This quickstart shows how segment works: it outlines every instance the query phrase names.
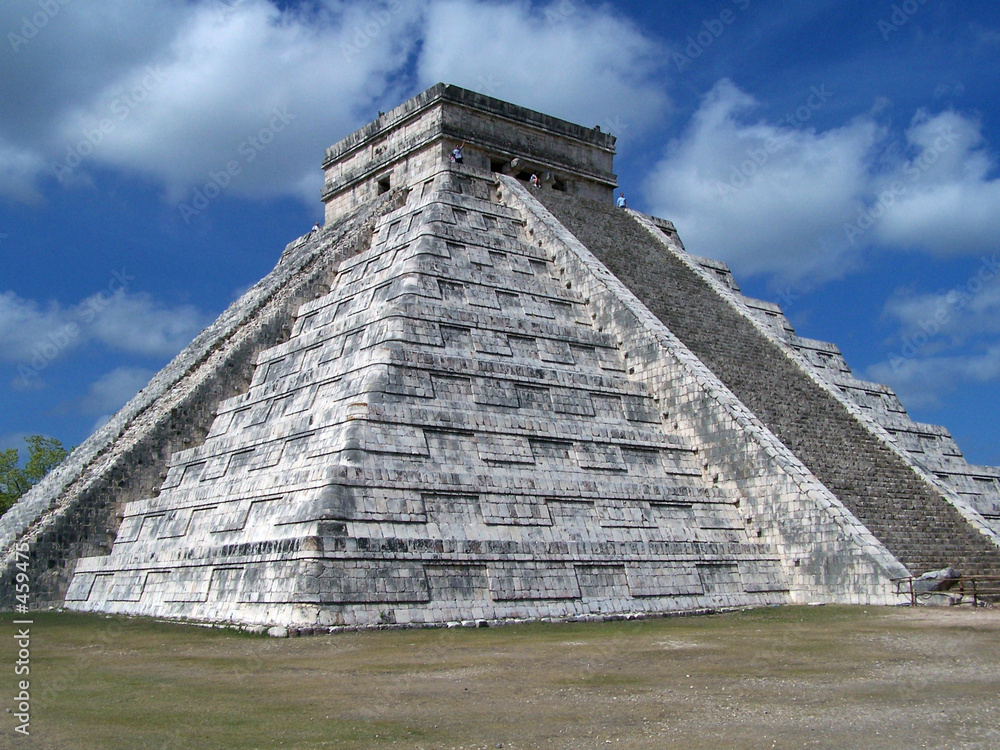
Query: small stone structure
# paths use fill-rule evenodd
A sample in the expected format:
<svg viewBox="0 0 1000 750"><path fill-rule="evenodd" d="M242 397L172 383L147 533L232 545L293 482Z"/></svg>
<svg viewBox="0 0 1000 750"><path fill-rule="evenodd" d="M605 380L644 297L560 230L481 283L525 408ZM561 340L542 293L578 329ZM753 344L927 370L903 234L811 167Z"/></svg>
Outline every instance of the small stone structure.
<svg viewBox="0 0 1000 750"><path fill-rule="evenodd" d="M513 175L525 181L535 172L544 185L578 196L608 201L617 182L612 170L615 138L597 129L590 129L453 86L439 83L328 148L323 165L325 180L322 199L326 207L326 223L330 223L395 187L413 184L420 174L450 160L453 149L463 143L464 165L486 173L496 172Z"/></svg>
<svg viewBox="0 0 1000 750"><path fill-rule="evenodd" d="M614 137L441 83L331 147L324 162L327 226L288 245L275 270L224 313L110 422L0 520L7 607L17 544L31 551L33 604L219 622L304 628L663 613L798 602L904 603L893 579L954 564L967 572L1000 573L998 469L968 466L944 429L913 423L887 387L855 380L834 346L797 337L776 306L743 297L724 264L687 255L671 223L612 207ZM450 162L450 150L464 141L464 164ZM543 186L525 184L534 172Z"/></svg>

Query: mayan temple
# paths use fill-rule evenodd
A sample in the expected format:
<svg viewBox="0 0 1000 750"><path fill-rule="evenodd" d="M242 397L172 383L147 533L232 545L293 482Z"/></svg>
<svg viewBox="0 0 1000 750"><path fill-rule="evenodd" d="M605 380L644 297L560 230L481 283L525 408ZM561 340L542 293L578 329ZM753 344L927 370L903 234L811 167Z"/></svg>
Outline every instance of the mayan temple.
<svg viewBox="0 0 1000 750"><path fill-rule="evenodd" d="M895 580L950 566L969 574L1000 574L1000 468L969 465L945 428L913 422L889 387L856 379L835 345L797 336L777 305L744 297L725 264L687 254L671 222L613 206L615 137L459 88L439 83L330 147L324 159L326 226L287 245L274 270L223 313L106 425L0 519L4 608L12 607L17 549L30 554L32 605L215 622L317 628L647 614L810 602L906 603ZM451 150L464 141L464 163L452 162Z"/></svg>

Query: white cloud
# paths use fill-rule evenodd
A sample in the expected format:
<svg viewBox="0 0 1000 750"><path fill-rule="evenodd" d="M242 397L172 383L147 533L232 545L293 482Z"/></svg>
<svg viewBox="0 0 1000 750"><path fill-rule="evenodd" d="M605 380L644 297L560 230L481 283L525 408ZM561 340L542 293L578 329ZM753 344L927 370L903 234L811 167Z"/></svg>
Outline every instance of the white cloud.
<svg viewBox="0 0 1000 750"><path fill-rule="evenodd" d="M909 408L931 408L940 406L940 397L968 383L986 383L1000 380L1000 344L995 344L984 351L977 353L927 357L917 356L909 358L894 356L890 360L868 368L866 375L872 380L890 385Z"/></svg>
<svg viewBox="0 0 1000 750"><path fill-rule="evenodd" d="M720 81L706 97L683 136L672 143L645 186L654 213L673 219L691 252L725 259L740 273L766 274L804 286L841 276L854 269L873 245L901 250L919 250L937 255L980 254L1000 246L1000 180L988 179L997 166L986 150L978 121L950 110L934 115L919 110L905 132L902 152L894 149L889 128L876 122L874 114L863 115L841 126L820 132L807 126L809 119L836 93L814 86L791 116L775 123L748 118L758 102L727 80Z"/></svg>
<svg viewBox="0 0 1000 750"><path fill-rule="evenodd" d="M146 59L156 56L173 34L185 12L179 3L163 1L136 4L127 0L104 0L100 4L81 2L46 4L50 11L44 11L37 0L9 0L0 5L0 26L5 41L0 47L0 99L11 116L0 118L0 151L8 151L6 173L11 172L9 153L17 154L16 182L0 181L0 195L17 200L35 199L39 177L50 172L51 163L65 157L66 141L60 134L67 112L88 106L103 86Z"/></svg>
<svg viewBox="0 0 1000 750"><path fill-rule="evenodd" d="M852 264L856 250L846 241L841 227L851 206L866 195L870 179L867 172L872 149L880 137L880 130L869 118L858 119L838 128L819 133L802 125L835 94L821 85L806 93L791 122L748 122L746 117L758 103L728 80L721 80L707 96L682 137L670 144L667 155L655 168L645 188L655 214L673 219L690 251L726 260L743 273L773 273L795 281L809 277L818 280L842 275Z"/></svg>
<svg viewBox="0 0 1000 750"><path fill-rule="evenodd" d="M141 368L119 367L106 374L90 385L86 394L78 403L79 412L86 415L99 415L105 420L133 397L139 390L147 385L154 373L150 370Z"/></svg>
<svg viewBox="0 0 1000 750"><path fill-rule="evenodd" d="M94 339L111 348L127 352L152 356L169 356L176 353L185 346L211 321L192 306L186 305L170 308L164 306L145 293L130 294L119 290L109 297L102 295L90 298L87 302L95 311L92 335Z"/></svg>
<svg viewBox="0 0 1000 750"><path fill-rule="evenodd" d="M81 2L66 5L34 38L14 52L9 45L0 52L6 75L0 81L0 94L20 115L0 121L0 137L19 153L30 155L29 185L47 171L58 175L66 185L86 184L85 173L94 166L112 167L146 175L164 186L168 201L180 201L233 159L242 167L227 189L238 195L300 194L315 205L322 180L318 169L324 148L374 115L382 96L396 101L403 94L388 82L405 64L417 40L410 26L420 16L421 2L322 2L282 11L268 0L178 2L158 0L142 3L108 0L99 7ZM16 2L0 8L0 28L17 28L23 15L38 10L34 3ZM285 113L285 123L275 121L275 112Z"/></svg>
<svg viewBox="0 0 1000 750"><path fill-rule="evenodd" d="M312 13L279 10L271 2L248 0L221 11L218 3L191 4L168 46L114 77L90 100L61 118L60 136L66 144L86 147L86 140L100 140L87 160L147 174L167 187L167 200L179 201L234 161L240 168L226 187L237 194L257 196L303 192L310 203L316 203L321 180L318 168L325 147L375 113L375 102L391 88L385 81L404 64L416 41L408 29L416 14L411 4L326 3Z"/></svg>
<svg viewBox="0 0 1000 750"><path fill-rule="evenodd" d="M661 72L666 52L610 7L593 8L568 0L555 0L537 9L526 2L487 3L476 0L448 0L429 4L417 74L423 87L443 80L588 126L596 125L620 135L622 130L645 128L662 117L668 102Z"/></svg>
<svg viewBox="0 0 1000 750"><path fill-rule="evenodd" d="M47 341L72 323L65 311L57 305L52 304L44 308L35 301L26 300L11 292L0 293L0 358L10 361L24 360L30 357L33 349Z"/></svg>
<svg viewBox="0 0 1000 750"><path fill-rule="evenodd" d="M23 150L5 144L0 137L0 195L18 201L26 203L36 203L42 198L35 185L35 177L44 167L44 163L40 155L29 150Z"/></svg>
<svg viewBox="0 0 1000 750"><path fill-rule="evenodd" d="M121 288L113 292L99 292L75 305L64 306L56 302L43 305L36 301L23 299L13 292L0 292L0 359L26 365L38 370L81 346L97 343L112 349L133 354L161 357L174 355L197 334L208 321L207 317L190 306L166 307L145 293L130 294Z"/></svg>
<svg viewBox="0 0 1000 750"><path fill-rule="evenodd" d="M896 290L885 304L884 316L897 324L901 337L912 337L922 332L925 336L942 337L948 345L960 344L980 335L1000 332L1000 284L997 280L995 271L985 264L978 272L965 282L947 291L920 295L910 290Z"/></svg>
<svg viewBox="0 0 1000 750"><path fill-rule="evenodd" d="M66 4L37 35L17 50L0 50L5 75L0 81L0 97L18 110L18 117L0 120L0 176L8 176L0 190L9 198L26 199L43 173L55 173L65 186L88 186L87 172L99 165L141 174L163 186L168 202L184 202L233 162L240 168L224 188L233 195L261 197L291 193L315 206L323 178L318 169L325 147L413 92L412 70L421 88L443 79L565 117L615 130L645 127L661 115L668 100L654 74L659 68L659 50L642 32L609 10L563 0L538 8L523 0L495 3L455 0L320 1L282 10L274 0L201 0L196 2L108 0L99 7L81 2ZM0 28L14 28L38 6L26 1L0 7Z"/></svg>
<svg viewBox="0 0 1000 750"><path fill-rule="evenodd" d="M964 281L945 291L919 294L909 289L897 290L886 302L882 316L895 325L897 331L889 341L892 350L886 360L869 368L867 374L873 379L891 385L909 407L936 407L941 396L966 384L1000 381L1000 264L995 256L983 260L979 268Z"/></svg>
<svg viewBox="0 0 1000 750"><path fill-rule="evenodd" d="M979 122L949 110L933 116L921 109L915 116L905 135L911 157L897 165L893 173L879 182L878 187L883 190L890 188L896 199L875 226L878 239L887 245L905 248L917 248L937 256L976 253L1000 247L1000 179L989 179L988 175L996 169L996 162L987 154Z"/></svg>

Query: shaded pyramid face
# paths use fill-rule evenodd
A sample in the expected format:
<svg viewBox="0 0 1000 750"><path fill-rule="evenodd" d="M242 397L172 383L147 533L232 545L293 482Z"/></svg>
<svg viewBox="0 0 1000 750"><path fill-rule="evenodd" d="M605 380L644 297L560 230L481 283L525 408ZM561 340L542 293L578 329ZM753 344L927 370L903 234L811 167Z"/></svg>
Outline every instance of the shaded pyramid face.
<svg viewBox="0 0 1000 750"><path fill-rule="evenodd" d="M405 205L379 219L369 247L341 262L329 292L299 307L290 339L259 354L249 391L221 403L204 445L174 454L158 496L128 504L110 556L81 559L65 602L70 608L249 623L284 623L308 626L437 623L470 618L506 619L700 609L785 602L790 588L777 551L748 533L738 490L720 480L696 444L671 432L654 393L631 373L619 340L599 327L592 301L579 291L547 245L529 235L520 212L497 202L493 180L444 167L411 187Z"/></svg>
<svg viewBox="0 0 1000 750"><path fill-rule="evenodd" d="M945 429L912 422L889 387L855 379L834 345L797 337L776 305L742 296L723 263L691 257L678 247L673 225L597 202L568 198L552 190L536 192L538 200L569 230L645 305L724 386L807 470L908 572L893 574L894 578L952 567L971 575L999 575L1000 565L996 519L998 493L990 488L996 468L967 465ZM764 518L793 510L785 503L760 513ZM802 529L815 528L815 521L806 521ZM742 470L736 465L727 473L736 475Z"/></svg>

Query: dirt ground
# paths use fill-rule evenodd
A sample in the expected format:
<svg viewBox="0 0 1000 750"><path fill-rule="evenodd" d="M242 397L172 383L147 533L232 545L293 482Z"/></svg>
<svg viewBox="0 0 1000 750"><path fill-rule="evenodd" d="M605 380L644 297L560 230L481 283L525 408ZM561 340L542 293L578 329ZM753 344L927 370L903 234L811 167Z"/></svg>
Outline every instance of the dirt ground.
<svg viewBox="0 0 1000 750"><path fill-rule="evenodd" d="M0 615L0 748L159 750L241 748L710 748L1000 748L1000 610L827 607L775 608L719 615L594 624L538 624L482 629L441 629L350 633L280 640L228 631L140 620L58 613L36 614L30 627L31 737L15 734L17 645L12 615Z"/></svg>

